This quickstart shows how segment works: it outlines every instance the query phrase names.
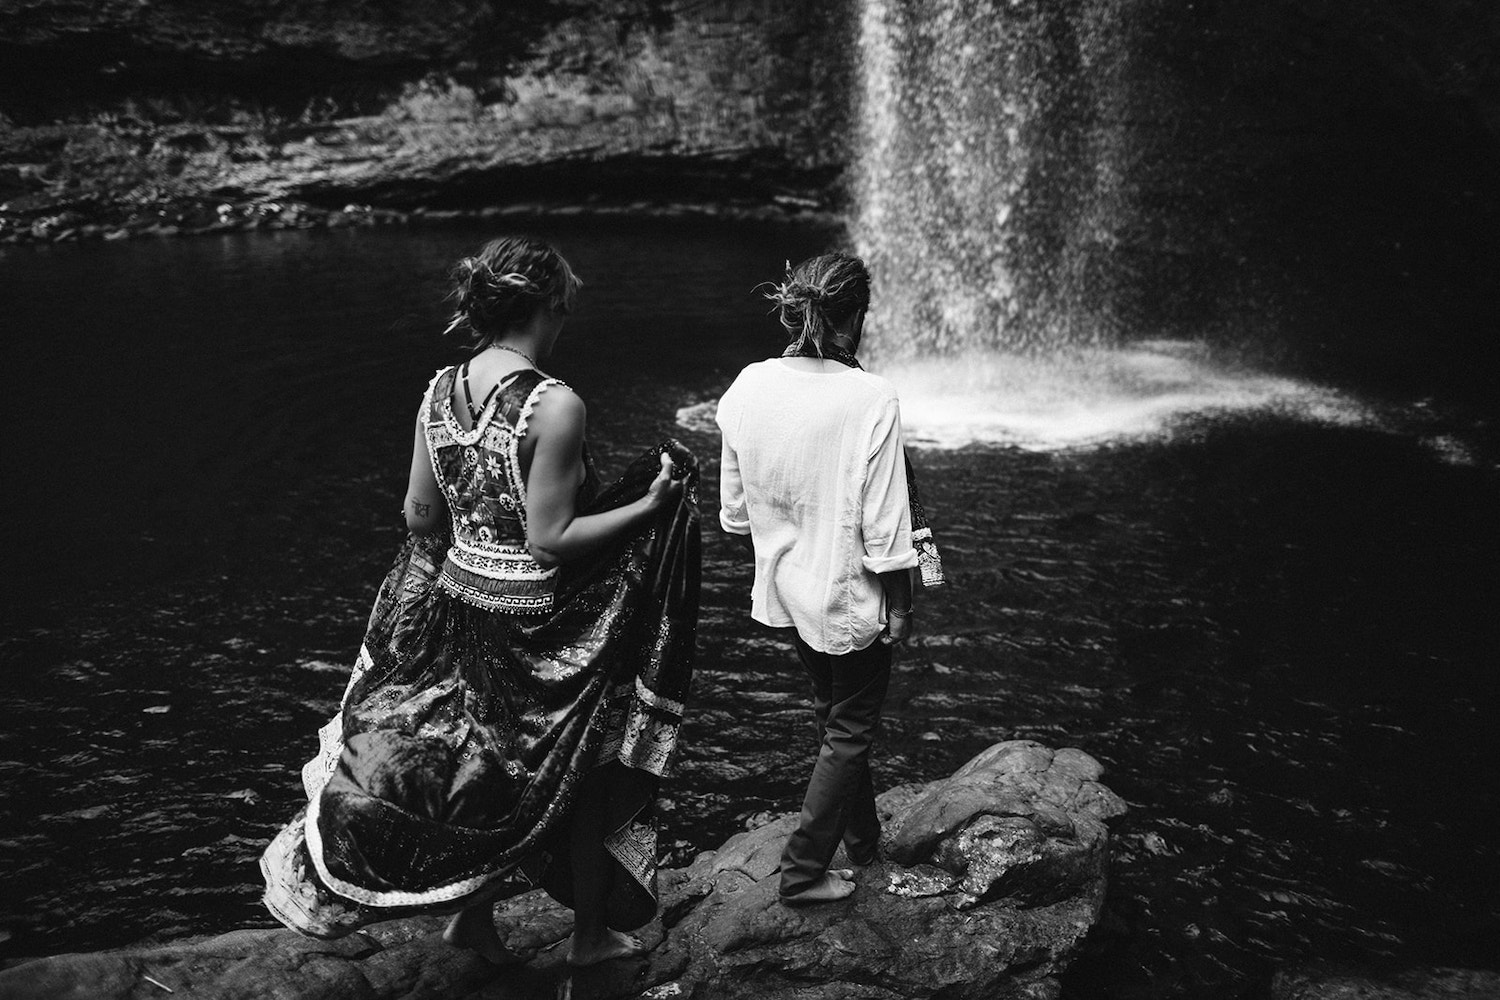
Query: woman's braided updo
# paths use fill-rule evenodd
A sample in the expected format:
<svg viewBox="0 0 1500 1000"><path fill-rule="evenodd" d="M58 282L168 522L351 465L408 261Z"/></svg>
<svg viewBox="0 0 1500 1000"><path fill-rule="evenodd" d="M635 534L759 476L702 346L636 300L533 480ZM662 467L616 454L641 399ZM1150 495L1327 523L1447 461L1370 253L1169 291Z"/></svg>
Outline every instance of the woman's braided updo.
<svg viewBox="0 0 1500 1000"><path fill-rule="evenodd" d="M475 347L485 347L508 330L526 324L542 305L560 313L568 313L581 282L558 251L544 242L522 237L505 237L488 242L476 255L459 260L450 273L455 310L444 334L458 332L467 337Z"/></svg>
<svg viewBox="0 0 1500 1000"><path fill-rule="evenodd" d="M870 275L862 259L849 254L836 252L807 259L793 268L788 264L786 282L770 285L770 290L762 294L776 305L780 321L791 338L793 347L800 351L810 345L819 355L830 342L836 328L852 316L868 307L870 294Z"/></svg>

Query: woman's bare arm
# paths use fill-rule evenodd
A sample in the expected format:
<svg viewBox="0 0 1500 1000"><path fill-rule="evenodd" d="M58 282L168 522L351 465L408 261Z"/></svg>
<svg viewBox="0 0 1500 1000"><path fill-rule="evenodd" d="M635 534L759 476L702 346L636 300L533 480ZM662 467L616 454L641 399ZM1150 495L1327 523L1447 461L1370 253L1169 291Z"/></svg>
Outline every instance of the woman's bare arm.
<svg viewBox="0 0 1500 1000"><path fill-rule="evenodd" d="M661 471L642 498L619 508L593 515L579 515L575 508L576 495L583 476L582 451L586 413L583 401L566 387L549 388L532 411L526 431L532 447L527 475L527 539L532 556L541 566L556 566L579 558L618 537L638 531L661 508L678 497L682 483L671 478L671 460L663 454Z"/></svg>
<svg viewBox="0 0 1500 1000"><path fill-rule="evenodd" d="M426 534L441 526L446 516L446 502L435 478L429 453L424 426L419 418L416 428L407 494L404 505L404 512L408 530L417 534Z"/></svg>

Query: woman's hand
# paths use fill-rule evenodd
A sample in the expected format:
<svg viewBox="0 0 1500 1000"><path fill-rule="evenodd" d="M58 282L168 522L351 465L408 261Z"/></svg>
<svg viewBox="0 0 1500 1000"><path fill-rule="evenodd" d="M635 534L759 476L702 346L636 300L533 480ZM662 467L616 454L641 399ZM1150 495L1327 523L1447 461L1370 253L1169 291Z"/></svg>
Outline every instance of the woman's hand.
<svg viewBox="0 0 1500 1000"><path fill-rule="evenodd" d="M662 454L660 472L641 497L621 507L589 515L578 515L575 505L584 470L582 449L586 416L584 404L572 391L557 385L546 392L534 408L522 447L531 442L530 464L526 482L527 542L532 556L540 566L549 568L566 564L623 537L641 532L665 505L679 503L691 465L691 457L683 451L684 462L676 465L668 455Z"/></svg>
<svg viewBox="0 0 1500 1000"><path fill-rule="evenodd" d="M656 511L676 505L682 495L686 477L677 475L676 467L670 455L664 452L660 455L661 468L657 476L649 486L645 495L650 510Z"/></svg>
<svg viewBox="0 0 1500 1000"><path fill-rule="evenodd" d="M904 642L912 635L912 612L908 609L904 615L899 615L893 612L888 613L888 623L879 640L887 645L896 645Z"/></svg>

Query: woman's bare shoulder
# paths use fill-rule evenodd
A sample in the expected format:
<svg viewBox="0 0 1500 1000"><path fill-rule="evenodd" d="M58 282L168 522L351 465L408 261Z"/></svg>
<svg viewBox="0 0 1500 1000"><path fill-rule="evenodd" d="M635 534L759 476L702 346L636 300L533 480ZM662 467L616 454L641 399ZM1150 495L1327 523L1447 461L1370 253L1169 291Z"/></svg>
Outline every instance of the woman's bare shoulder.
<svg viewBox="0 0 1500 1000"><path fill-rule="evenodd" d="M525 415L527 428L542 433L566 432L582 426L586 417L586 406L582 398L568 384L555 380L550 380L539 385L530 402L528 411Z"/></svg>

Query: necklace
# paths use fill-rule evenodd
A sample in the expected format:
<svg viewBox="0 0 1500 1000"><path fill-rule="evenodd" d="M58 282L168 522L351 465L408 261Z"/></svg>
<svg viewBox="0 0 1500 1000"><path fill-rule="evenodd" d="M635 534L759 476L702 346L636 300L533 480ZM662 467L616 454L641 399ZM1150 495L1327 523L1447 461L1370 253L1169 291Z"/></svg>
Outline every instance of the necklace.
<svg viewBox="0 0 1500 1000"><path fill-rule="evenodd" d="M540 370L538 364L529 354L517 348L508 345L497 343L490 343L489 348L515 354L526 360L530 364L532 368Z"/></svg>

